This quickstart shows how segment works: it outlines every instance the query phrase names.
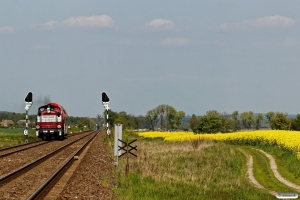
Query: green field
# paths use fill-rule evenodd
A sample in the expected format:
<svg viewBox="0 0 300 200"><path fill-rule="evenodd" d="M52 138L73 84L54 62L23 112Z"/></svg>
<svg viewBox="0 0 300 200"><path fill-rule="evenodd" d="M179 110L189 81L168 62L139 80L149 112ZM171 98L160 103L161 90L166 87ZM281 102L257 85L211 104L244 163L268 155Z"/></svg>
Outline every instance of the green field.
<svg viewBox="0 0 300 200"><path fill-rule="evenodd" d="M199 141L198 147L190 141L180 142L167 142L160 139L146 139L138 138L138 141L133 145L137 145L137 158L129 154L129 166L128 181L126 178L126 165L127 159L125 155L119 159L119 165L115 170L117 185L116 191L118 199L210 199L214 200L219 199L277 199L266 190L258 189L251 184L246 176L246 158L244 154L239 151L235 145L231 145L220 142L216 142L205 140ZM254 164L256 174L261 167L266 167L266 160L258 154L254 159L255 165ZM276 189L284 191L294 191L281 184L278 184L275 179L272 183L272 189ZM262 178L266 183L271 175L267 172L262 174ZM240 147L238 148L244 148L250 153L249 147ZM130 135L129 142L136 136ZM263 160L264 162L258 165Z"/></svg>
<svg viewBox="0 0 300 200"><path fill-rule="evenodd" d="M23 133L23 130L25 129L20 129L0 128L0 149L16 145L25 143L25 137ZM30 129L29 131L28 138L29 142L32 142L38 140L40 139L35 136L35 131L34 129Z"/></svg>

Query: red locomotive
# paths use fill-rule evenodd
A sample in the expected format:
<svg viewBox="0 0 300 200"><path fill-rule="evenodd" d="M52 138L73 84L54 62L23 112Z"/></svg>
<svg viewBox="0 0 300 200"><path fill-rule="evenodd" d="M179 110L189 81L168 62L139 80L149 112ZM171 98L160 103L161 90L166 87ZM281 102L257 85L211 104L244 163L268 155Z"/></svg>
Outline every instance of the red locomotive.
<svg viewBox="0 0 300 200"><path fill-rule="evenodd" d="M67 128L68 115L65 109L60 105L56 103L52 102L49 103L43 106L39 107L37 115L36 128L36 136L44 140L57 139L63 140L65 138L63 137L67 135L68 126Z"/></svg>

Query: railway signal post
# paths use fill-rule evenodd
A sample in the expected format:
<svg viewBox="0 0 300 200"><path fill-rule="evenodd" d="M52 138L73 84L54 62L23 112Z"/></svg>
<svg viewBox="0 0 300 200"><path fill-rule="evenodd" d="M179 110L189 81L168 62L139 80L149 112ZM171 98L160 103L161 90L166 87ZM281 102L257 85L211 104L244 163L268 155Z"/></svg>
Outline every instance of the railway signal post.
<svg viewBox="0 0 300 200"><path fill-rule="evenodd" d="M25 99L25 103L26 107L25 105L26 115L26 126L24 130L25 139L25 143L28 143L28 111L32 104L33 103L32 100L33 95L32 92L29 92L26 97Z"/></svg>
<svg viewBox="0 0 300 200"><path fill-rule="evenodd" d="M108 112L109 108L108 103L109 105L109 99L108 95L104 92L102 92L102 103L104 107L106 110L106 129L107 135L111 135L109 134L111 133L109 128L108 125Z"/></svg>

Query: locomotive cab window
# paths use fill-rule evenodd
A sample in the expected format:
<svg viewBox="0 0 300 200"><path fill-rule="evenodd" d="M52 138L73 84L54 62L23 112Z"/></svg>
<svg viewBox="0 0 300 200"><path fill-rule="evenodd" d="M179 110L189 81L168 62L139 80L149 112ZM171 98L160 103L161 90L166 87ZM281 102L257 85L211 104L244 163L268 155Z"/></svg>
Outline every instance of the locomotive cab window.
<svg viewBox="0 0 300 200"><path fill-rule="evenodd" d="M55 111L57 109L59 112L59 108L53 107L55 106L48 105L46 106L40 107L38 110L38 114L40 117L41 113L45 112L50 113L51 111Z"/></svg>

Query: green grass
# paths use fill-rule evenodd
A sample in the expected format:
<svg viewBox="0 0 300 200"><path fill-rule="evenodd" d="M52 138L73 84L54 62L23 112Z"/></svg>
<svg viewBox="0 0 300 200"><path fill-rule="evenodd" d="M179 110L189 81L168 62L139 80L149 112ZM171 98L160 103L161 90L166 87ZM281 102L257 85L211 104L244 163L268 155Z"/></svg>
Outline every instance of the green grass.
<svg viewBox="0 0 300 200"><path fill-rule="evenodd" d="M298 185L300 185L300 161L294 153L285 149L275 146L260 146L259 148L270 154L275 158L279 173L288 180Z"/></svg>
<svg viewBox="0 0 300 200"><path fill-rule="evenodd" d="M13 146L20 144L24 144L25 142L25 137L23 131L25 129L14 129L0 128L0 149L8 147ZM35 134L35 130L31 129L29 131L28 138L29 142L40 140L41 139L37 138Z"/></svg>
<svg viewBox="0 0 300 200"><path fill-rule="evenodd" d="M137 158L130 155L129 160L129 171L128 188L127 186L125 170L126 160L126 156L119 158L119 166L116 168L115 173L117 180L117 185L116 192L119 199L215 199L274 199L274 196L263 190L257 189L250 184L245 175L246 171L246 160L243 154L230 145L222 143L217 143L210 141L203 142L196 151L190 142L166 142L158 140L145 140L139 139L136 143L138 151L136 152L138 156Z"/></svg>

